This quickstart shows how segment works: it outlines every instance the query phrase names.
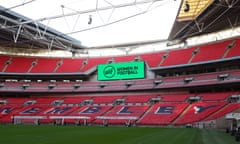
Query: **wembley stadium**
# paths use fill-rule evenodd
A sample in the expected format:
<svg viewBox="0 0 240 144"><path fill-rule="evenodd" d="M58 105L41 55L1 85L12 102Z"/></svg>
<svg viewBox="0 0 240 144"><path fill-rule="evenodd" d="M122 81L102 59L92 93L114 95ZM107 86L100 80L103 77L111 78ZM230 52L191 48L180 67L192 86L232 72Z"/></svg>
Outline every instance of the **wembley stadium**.
<svg viewBox="0 0 240 144"><path fill-rule="evenodd" d="M116 127L124 132L124 128L175 128L184 131L190 129L202 129L224 131L224 135L235 136L236 141L240 140L239 122L240 116L240 16L240 0L172 0L171 3L178 3L175 16L169 33L166 38L138 40L117 43L113 41L103 45L86 45L73 34L109 27L114 24L146 14L152 9L161 9L167 0L158 0L128 1L117 4L110 0L94 0L93 8L73 10L69 13L65 9L71 9L65 5L61 5L62 13L59 15L47 16L39 18L30 18L15 9L26 7L37 2L37 0L24 0L10 6L0 4L0 126L3 130L8 128L14 131L14 127L25 125L34 127L51 125L50 129L56 129L55 124L64 129L69 126L77 130L76 125L83 128L90 127L94 128L99 127L109 128L104 132L111 133L107 130ZM86 27L77 30L78 21L73 24L75 30L69 33L62 31L57 28L59 24L48 25L49 21L61 19L67 22L70 16L76 16L85 19ZM138 14L124 16L118 19L114 17L115 11L127 8L131 9L136 8L141 9ZM100 12L110 10L110 16L104 19ZM105 21L103 25L94 23L99 19ZM104 1L106 5L100 5L100 1ZM147 6L147 10L143 10L142 5ZM97 38L87 39L92 42ZM126 37L129 31L125 31ZM144 35L143 32L136 35ZM150 29L147 25L145 29ZM153 31L158 31L155 27Z"/></svg>

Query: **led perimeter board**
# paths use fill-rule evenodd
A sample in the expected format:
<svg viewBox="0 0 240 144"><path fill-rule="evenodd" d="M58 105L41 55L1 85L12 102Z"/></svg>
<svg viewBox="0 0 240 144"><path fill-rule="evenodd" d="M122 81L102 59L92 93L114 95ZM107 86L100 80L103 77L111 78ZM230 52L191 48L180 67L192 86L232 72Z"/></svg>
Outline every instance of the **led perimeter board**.
<svg viewBox="0 0 240 144"><path fill-rule="evenodd" d="M145 71L144 62L140 61L142 62L125 62L121 63L105 64L99 64L98 67L98 80L102 81L107 80L119 80L136 79L141 79L145 77Z"/></svg>

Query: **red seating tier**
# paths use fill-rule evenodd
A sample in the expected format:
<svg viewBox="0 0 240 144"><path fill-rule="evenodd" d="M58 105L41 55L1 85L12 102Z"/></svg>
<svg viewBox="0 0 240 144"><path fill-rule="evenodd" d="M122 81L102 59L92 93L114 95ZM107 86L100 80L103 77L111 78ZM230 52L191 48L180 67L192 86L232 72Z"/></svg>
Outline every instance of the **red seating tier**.
<svg viewBox="0 0 240 144"><path fill-rule="evenodd" d="M187 100L187 98L191 95L187 94L160 94L159 97L161 98L162 102L183 102Z"/></svg>
<svg viewBox="0 0 240 144"><path fill-rule="evenodd" d="M5 71L5 72L14 73L27 73L32 65L32 62L35 61L36 58L28 57L30 58L26 57L13 57L11 61L11 64L9 64L6 70Z"/></svg>
<svg viewBox="0 0 240 144"><path fill-rule="evenodd" d="M229 58L229 57L233 57L240 56L240 39L236 39L235 44L230 50L226 57Z"/></svg>
<svg viewBox="0 0 240 144"><path fill-rule="evenodd" d="M96 116L100 116L107 112L108 111L113 107L111 106L82 106L84 107L80 107L69 115L70 116L86 116L91 118L86 122L90 122L94 121Z"/></svg>
<svg viewBox="0 0 240 144"><path fill-rule="evenodd" d="M73 97L66 97L62 100L64 100L64 102L60 104L78 104L78 105L82 102L87 99L91 99L91 97L89 96L77 96Z"/></svg>
<svg viewBox="0 0 240 144"><path fill-rule="evenodd" d="M230 103L228 104L224 107L218 111L216 112L212 115L206 119L206 121L210 120L214 120L224 116L229 113L233 112L239 109L240 108L240 104L238 103Z"/></svg>
<svg viewBox="0 0 240 144"><path fill-rule="evenodd" d="M158 67L159 66L162 59L162 56L167 52L158 52L154 53L148 53L141 55L141 58L147 63L150 68L154 67Z"/></svg>
<svg viewBox="0 0 240 144"><path fill-rule="evenodd" d="M3 70L7 61L11 58L10 57L5 55L0 55L0 72L3 72Z"/></svg>
<svg viewBox="0 0 240 144"><path fill-rule="evenodd" d="M22 107L21 105L17 106L5 105L1 106L0 104L0 122L3 123L12 123L12 116L19 111Z"/></svg>
<svg viewBox="0 0 240 144"><path fill-rule="evenodd" d="M61 100L64 98L58 97L37 97L35 98L36 102L36 105L49 105L53 102L57 100Z"/></svg>
<svg viewBox="0 0 240 144"><path fill-rule="evenodd" d="M152 98L157 96L155 95L135 95L133 96L125 96L125 103L146 103Z"/></svg>
<svg viewBox="0 0 240 144"><path fill-rule="evenodd" d="M84 59L77 58L75 59L66 58L64 59L63 59L62 63L56 71L56 73L75 73L80 72L80 70L83 65L83 63Z"/></svg>
<svg viewBox="0 0 240 144"><path fill-rule="evenodd" d="M225 105L226 105L226 102L195 102L197 103L193 103L189 109L177 120L175 124L178 125L183 124L187 124L202 121L212 114L217 111Z"/></svg>
<svg viewBox="0 0 240 144"><path fill-rule="evenodd" d="M34 66L30 72L31 73L53 73L54 71L57 66L58 62L62 60L61 59L55 58L38 58L37 61L36 65Z"/></svg>
<svg viewBox="0 0 240 144"><path fill-rule="evenodd" d="M162 66L168 66L186 64L193 58L191 62L192 63L209 61L210 60L217 60L222 58L226 58L235 57L240 55L240 39L236 39L235 45L229 50L227 48L233 40L227 40L219 42L202 45L185 49L175 49L170 51L169 53L165 51L150 53L146 53L138 55L117 56L113 57L102 57L80 58L49 58L21 57L0 55L0 71L3 71L4 66L5 67L8 60L10 62L6 68L6 72L23 73L29 72L32 73L51 73L55 72L60 73L68 73L85 72L93 68L97 67L98 64L106 64L110 60L114 59L115 62L121 62L132 61L138 57L142 60L146 62L146 63L150 68ZM198 48L198 52L193 56L193 51ZM167 54L165 59L162 57ZM35 62L35 65L32 63Z"/></svg>
<svg viewBox="0 0 240 144"><path fill-rule="evenodd" d="M224 100L226 101L228 97L229 97L235 92L217 92L213 93L203 93L198 95L201 96L201 100L204 101L224 101Z"/></svg>
<svg viewBox="0 0 240 144"><path fill-rule="evenodd" d="M192 56L193 56L193 51L197 48L193 47L191 48L183 49L179 49L170 51L167 57L161 65L162 66L169 66L174 65L187 64Z"/></svg>
<svg viewBox="0 0 240 144"><path fill-rule="evenodd" d="M151 109L138 123L138 124L149 125L167 125L171 123L176 117L180 115L186 107L187 107L188 103L176 103L178 104L172 103L157 103L159 104L155 104Z"/></svg>
<svg viewBox="0 0 240 144"><path fill-rule="evenodd" d="M195 56L192 61L192 63L196 62L200 62L205 61L221 59L223 57L229 43L229 41L222 41L224 42L209 44L203 45L199 47L199 51Z"/></svg>
<svg viewBox="0 0 240 144"><path fill-rule="evenodd" d="M84 65L83 66L80 71L83 72L85 72L95 67L97 67L98 64L107 64L107 63L109 59L110 58L88 58L90 59L86 60L86 64Z"/></svg>
<svg viewBox="0 0 240 144"><path fill-rule="evenodd" d="M93 102L93 104L112 104L115 102L113 101L119 98L122 98L122 96L94 96L93 98L92 96Z"/></svg>
<svg viewBox="0 0 240 144"><path fill-rule="evenodd" d="M138 56L134 55L130 55L128 56L118 56L114 57L114 62L116 63L123 62L127 62L134 61L134 59Z"/></svg>
<svg viewBox="0 0 240 144"><path fill-rule="evenodd" d="M125 124L128 119L117 119L117 117L136 117L136 120L131 120L131 122L135 121L141 125L147 124L148 125L165 125L172 124L179 125L220 118L226 114L234 111L240 108L239 103L233 103L227 104L225 99L231 94L239 94L236 92L221 92L216 93L200 93L199 96L202 96L202 102L196 102L190 105L184 101L190 94L160 94L163 102L157 103L152 106L148 103L142 104L155 95L123 96L78 96L62 97L58 96L52 97L11 98L1 98L1 100L7 100L7 104L0 104L0 122L5 122L12 123L12 115L25 116L47 116L46 120L40 120L41 123L51 123L56 121L48 118L50 116L86 116L91 118L87 122L91 122L97 124L102 124L104 120L96 119L97 116L112 117L114 119L109 119L107 123L114 124ZM126 100L124 105L113 106L108 104L113 102L116 98L125 98ZM79 104L86 99L91 99L95 101L92 105L80 106ZM63 100L65 101L58 106L52 106L53 102L57 100ZM23 103L29 100L36 100L36 103L24 106ZM69 120L65 122L76 122L76 120ZM77 104L77 105L67 105L69 104Z"/></svg>
<svg viewBox="0 0 240 144"><path fill-rule="evenodd" d="M123 117L121 116L128 117L126 116L133 117L139 118L149 107L148 105L140 106L141 105L137 106L118 106L120 105L113 107L112 109L102 116L118 117ZM117 119L109 119L108 122L110 124L125 124L128 119L119 119L115 118Z"/></svg>

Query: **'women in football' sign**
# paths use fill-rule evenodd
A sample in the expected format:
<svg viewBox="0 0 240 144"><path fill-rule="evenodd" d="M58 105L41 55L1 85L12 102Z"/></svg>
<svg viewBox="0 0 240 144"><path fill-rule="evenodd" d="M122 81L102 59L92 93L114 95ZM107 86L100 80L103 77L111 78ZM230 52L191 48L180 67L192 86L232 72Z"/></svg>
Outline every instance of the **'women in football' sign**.
<svg viewBox="0 0 240 144"><path fill-rule="evenodd" d="M123 63L105 64L99 64L98 67L98 80L118 80L135 79L139 79L144 78L145 75L144 62L125 62Z"/></svg>

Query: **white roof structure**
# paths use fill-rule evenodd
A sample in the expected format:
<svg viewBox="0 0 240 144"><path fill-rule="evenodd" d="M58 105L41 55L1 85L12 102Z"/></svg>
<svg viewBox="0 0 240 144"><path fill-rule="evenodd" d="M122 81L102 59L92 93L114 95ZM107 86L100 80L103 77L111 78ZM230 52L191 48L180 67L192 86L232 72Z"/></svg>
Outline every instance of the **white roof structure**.
<svg viewBox="0 0 240 144"><path fill-rule="evenodd" d="M158 40L167 39L177 14L181 1L182 0L123 0L119 1L115 0L42 0L16 0L12 1L0 0L1 5L8 10L14 11L31 19L30 21L23 22L22 24L39 22L62 33L81 41L82 45L90 47L105 45L111 45L136 42Z"/></svg>

